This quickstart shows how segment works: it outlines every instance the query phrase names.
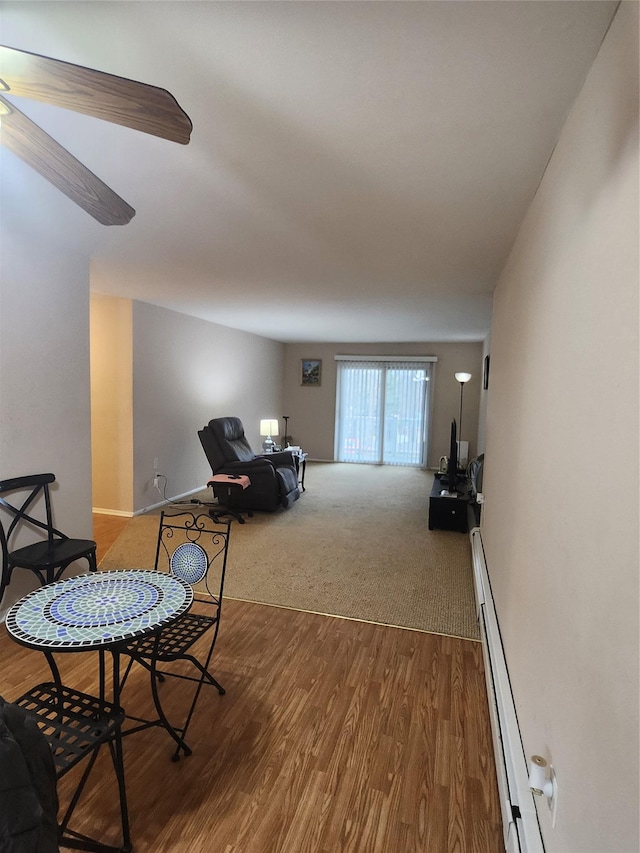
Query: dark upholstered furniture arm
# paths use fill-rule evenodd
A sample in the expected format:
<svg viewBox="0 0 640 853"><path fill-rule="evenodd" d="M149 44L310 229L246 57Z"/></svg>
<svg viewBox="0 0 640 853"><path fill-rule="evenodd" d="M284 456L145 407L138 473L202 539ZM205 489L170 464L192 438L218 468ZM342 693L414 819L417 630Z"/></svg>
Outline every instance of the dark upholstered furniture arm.
<svg viewBox="0 0 640 853"><path fill-rule="evenodd" d="M216 473L225 473L230 470L233 473L245 473L250 477L252 471L271 470L275 467L272 462L261 457L257 457L252 460L246 461L227 461L220 467Z"/></svg>
<svg viewBox="0 0 640 853"><path fill-rule="evenodd" d="M296 469L296 466L293 455L291 451L283 450L285 451L278 451L258 457L267 460L277 468L287 466Z"/></svg>
<svg viewBox="0 0 640 853"><path fill-rule="evenodd" d="M251 482L251 486L249 492L251 494L253 490L259 493L266 489L268 493L273 495L278 491L276 469L267 460L256 459L249 462L228 462L215 473L222 474L242 474L248 476Z"/></svg>

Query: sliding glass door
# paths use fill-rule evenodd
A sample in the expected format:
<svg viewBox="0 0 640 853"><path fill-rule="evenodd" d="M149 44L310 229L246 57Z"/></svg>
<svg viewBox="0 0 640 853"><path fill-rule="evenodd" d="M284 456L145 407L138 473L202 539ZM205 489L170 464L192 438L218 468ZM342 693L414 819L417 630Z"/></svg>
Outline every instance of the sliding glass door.
<svg viewBox="0 0 640 853"><path fill-rule="evenodd" d="M421 466L425 464L428 433L429 387L433 359L429 360L425 357L424 361L389 359L360 359L356 360L338 359L337 366L336 447L335 456L338 461L399 465Z"/></svg>

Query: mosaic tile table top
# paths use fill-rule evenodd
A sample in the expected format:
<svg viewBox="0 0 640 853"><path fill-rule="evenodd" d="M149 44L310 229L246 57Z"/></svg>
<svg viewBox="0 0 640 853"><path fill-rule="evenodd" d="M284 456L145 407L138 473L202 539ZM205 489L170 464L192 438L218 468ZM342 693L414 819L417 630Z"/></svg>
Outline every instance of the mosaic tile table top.
<svg viewBox="0 0 640 853"><path fill-rule="evenodd" d="M6 627L11 636L21 644L45 650L60 651L76 651L80 649L100 649L148 633L170 622L188 610L193 600L193 591L187 583L173 575L147 570L117 570L94 573L65 579L36 589L12 606L6 615Z"/></svg>

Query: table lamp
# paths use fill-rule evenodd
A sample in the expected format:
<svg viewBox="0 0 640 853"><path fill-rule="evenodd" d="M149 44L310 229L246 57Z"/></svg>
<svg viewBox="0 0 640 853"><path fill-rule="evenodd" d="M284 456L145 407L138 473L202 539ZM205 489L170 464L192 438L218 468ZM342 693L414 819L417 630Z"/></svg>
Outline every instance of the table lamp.
<svg viewBox="0 0 640 853"><path fill-rule="evenodd" d="M273 435L279 435L278 419L261 419L260 424L260 436L266 436L262 446L265 453L269 453L273 452L273 448L275 443L272 438Z"/></svg>

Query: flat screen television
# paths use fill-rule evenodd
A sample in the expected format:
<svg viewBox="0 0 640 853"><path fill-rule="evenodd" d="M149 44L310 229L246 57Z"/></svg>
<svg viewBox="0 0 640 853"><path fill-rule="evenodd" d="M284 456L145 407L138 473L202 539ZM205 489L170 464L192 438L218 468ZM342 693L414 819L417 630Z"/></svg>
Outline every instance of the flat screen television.
<svg viewBox="0 0 640 853"><path fill-rule="evenodd" d="M457 425L454 418L451 423L450 442L450 448L446 476L440 479L441 484L447 486L447 491L451 493L456 493L457 475L458 466L457 461Z"/></svg>

